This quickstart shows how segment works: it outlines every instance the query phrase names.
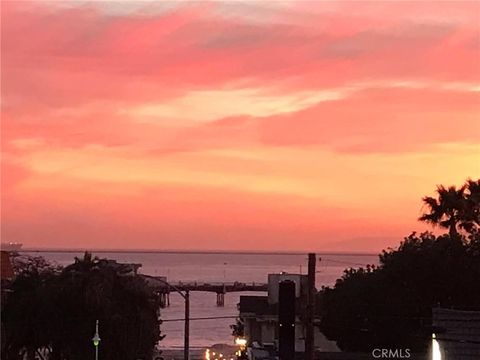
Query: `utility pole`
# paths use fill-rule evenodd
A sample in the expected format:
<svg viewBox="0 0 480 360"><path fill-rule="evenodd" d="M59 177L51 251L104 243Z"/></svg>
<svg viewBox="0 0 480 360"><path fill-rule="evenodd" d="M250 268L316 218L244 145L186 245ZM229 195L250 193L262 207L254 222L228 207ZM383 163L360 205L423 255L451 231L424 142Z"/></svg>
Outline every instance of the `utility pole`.
<svg viewBox="0 0 480 360"><path fill-rule="evenodd" d="M184 316L185 316L184 320L185 324L184 331L184 360L189 360L189 333L190 311L190 306L189 291L188 289L182 290L176 286L173 285L164 280L157 277L156 280L164 284L170 289L172 289L178 293L184 300L185 305Z"/></svg>
<svg viewBox="0 0 480 360"><path fill-rule="evenodd" d="M305 348L306 360L314 360L314 329L315 307L315 301L316 293L315 284L316 262L316 257L315 253L308 253L308 273L307 277L308 281L307 300L306 317L306 327Z"/></svg>
<svg viewBox="0 0 480 360"><path fill-rule="evenodd" d="M95 347L95 360L98 360L98 350L99 344L101 340L99 336L99 320L96 320L96 330L93 339L92 339L94 347Z"/></svg>
<svg viewBox="0 0 480 360"><path fill-rule="evenodd" d="M184 339L184 360L189 360L189 331L190 311L190 307L189 290L185 290L184 298L185 302L185 318Z"/></svg>

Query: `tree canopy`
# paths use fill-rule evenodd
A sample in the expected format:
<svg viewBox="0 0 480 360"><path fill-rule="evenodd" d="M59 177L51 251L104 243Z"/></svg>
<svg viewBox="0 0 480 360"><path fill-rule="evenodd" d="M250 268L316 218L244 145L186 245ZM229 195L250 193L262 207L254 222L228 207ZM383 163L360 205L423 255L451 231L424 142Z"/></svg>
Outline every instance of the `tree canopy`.
<svg viewBox="0 0 480 360"><path fill-rule="evenodd" d="M465 184L458 188L454 186L446 187L442 185L436 187L437 198L428 196L423 197L422 199L428 210L418 219L420 220L449 230L450 238L457 236L459 228L471 234L478 232L480 225L480 180L475 180L468 179Z"/></svg>
<svg viewBox="0 0 480 360"><path fill-rule="evenodd" d="M54 360L78 360L92 357L94 353L92 339L95 329L95 321L99 319L101 340L99 351L101 359L126 359L151 358L154 347L162 337L160 333L160 322L157 312L159 304L142 279L137 276L125 275L109 261L92 257L87 252L83 259L76 259L75 263L62 269L45 266L37 267L31 265L40 261L34 261L23 269L12 283L11 290L2 312L2 321L5 331L2 347L2 359L19 359L24 352L32 359L35 352L45 354L46 358Z"/></svg>
<svg viewBox="0 0 480 360"><path fill-rule="evenodd" d="M432 205L429 220L447 229L449 233L437 236L429 232L419 234L413 233L402 241L398 248L385 250L379 255L379 266L369 266L365 268L347 269L333 288L324 288L319 292L318 309L321 318L320 329L329 339L335 340L341 349L351 351L372 351L375 347L390 348L409 348L414 351L423 351L427 349L432 331L432 308L436 306L469 310L480 308L480 235L478 231L479 221L479 181L470 180L461 189L438 187L439 199L426 201Z"/></svg>

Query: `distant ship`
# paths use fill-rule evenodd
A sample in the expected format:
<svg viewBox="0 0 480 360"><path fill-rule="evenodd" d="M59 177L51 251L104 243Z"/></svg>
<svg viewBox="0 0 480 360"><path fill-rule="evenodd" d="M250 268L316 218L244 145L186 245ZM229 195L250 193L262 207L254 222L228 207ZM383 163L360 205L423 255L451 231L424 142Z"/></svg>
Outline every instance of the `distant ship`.
<svg viewBox="0 0 480 360"><path fill-rule="evenodd" d="M9 242L7 243L1 243L0 248L4 251L18 251L22 248L23 244L21 243L13 242Z"/></svg>

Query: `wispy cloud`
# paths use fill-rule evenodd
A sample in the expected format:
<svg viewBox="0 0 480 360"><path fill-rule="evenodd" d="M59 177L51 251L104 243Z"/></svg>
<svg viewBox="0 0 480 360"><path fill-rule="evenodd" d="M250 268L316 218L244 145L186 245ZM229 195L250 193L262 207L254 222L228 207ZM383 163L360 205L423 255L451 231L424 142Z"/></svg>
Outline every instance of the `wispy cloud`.
<svg viewBox="0 0 480 360"><path fill-rule="evenodd" d="M458 183L469 176L480 177L476 159L480 154L480 87L478 5L473 2L283 2L109 2L57 2L36 0L2 2L2 200L2 237L48 245L60 244L61 239L117 239L113 229L121 228L124 234L116 248L142 238L142 247L154 247L159 233L185 247L192 246L191 235L203 238L212 249L228 235L232 249L243 238L263 239L256 246L264 248L286 245L278 239L291 240L291 247L322 248L316 239L343 240L379 236L379 230L389 236L402 236L415 226L420 197L438 183Z"/></svg>

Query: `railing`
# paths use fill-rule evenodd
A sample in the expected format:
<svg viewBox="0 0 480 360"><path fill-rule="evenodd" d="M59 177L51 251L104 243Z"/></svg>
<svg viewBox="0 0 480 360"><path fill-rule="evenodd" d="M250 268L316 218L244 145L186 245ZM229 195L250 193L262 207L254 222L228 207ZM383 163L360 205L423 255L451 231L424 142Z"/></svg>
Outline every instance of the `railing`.
<svg viewBox="0 0 480 360"><path fill-rule="evenodd" d="M198 291L207 291L219 293L249 291L267 291L268 287L268 283L248 282L210 282L188 281L185 282L181 281L174 282L170 281L169 284L181 290ZM165 278L145 275L141 275L148 281L150 285L158 289L168 291L168 286L164 285Z"/></svg>
<svg viewBox="0 0 480 360"><path fill-rule="evenodd" d="M222 292L251 291L267 291L268 285L265 283L259 283L251 282L253 283L231 282L201 282L203 283L195 282L178 282L174 285L182 289L187 289L191 291L205 291Z"/></svg>

